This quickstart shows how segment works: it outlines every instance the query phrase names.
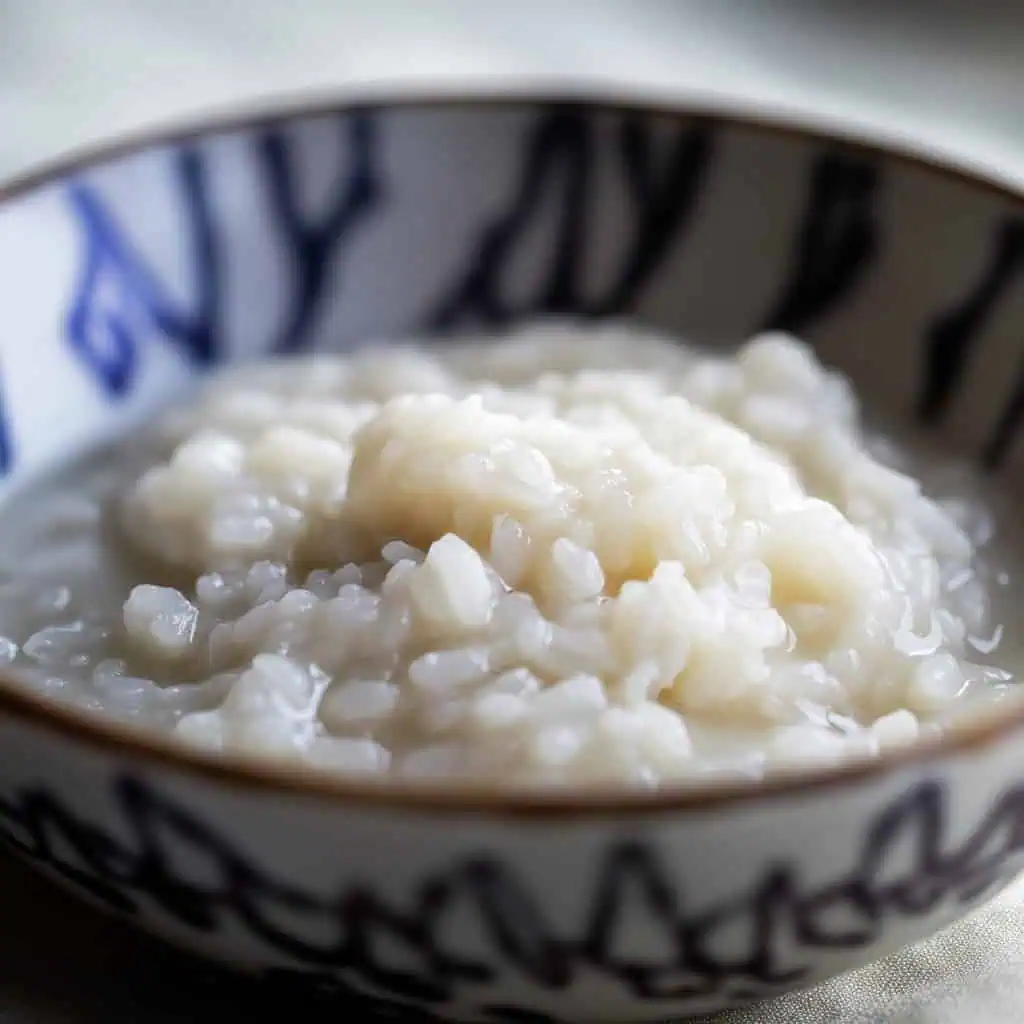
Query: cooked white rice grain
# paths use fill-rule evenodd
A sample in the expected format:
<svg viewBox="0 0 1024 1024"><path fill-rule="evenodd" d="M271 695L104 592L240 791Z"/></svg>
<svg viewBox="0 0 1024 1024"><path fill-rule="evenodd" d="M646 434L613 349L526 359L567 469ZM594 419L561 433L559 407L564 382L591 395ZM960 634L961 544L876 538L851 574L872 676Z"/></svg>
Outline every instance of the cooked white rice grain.
<svg viewBox="0 0 1024 1024"><path fill-rule="evenodd" d="M1004 657L1005 566L991 566L1001 522L968 475L920 461L921 475L949 483L935 501L908 472L919 464L897 444L865 433L850 384L820 365L809 348L779 333L755 339L729 359L623 327L533 327L499 339L375 349L229 369L209 382L194 402L171 411L139 442L51 482L9 513L37 526L21 578L0 585L0 658L36 691L157 729L208 750L304 761L324 771L357 777L452 779L487 785L618 783L643 786L711 775L754 777L775 765L807 767L906 746L980 700L1008 700L1013 677L993 662ZM60 529L62 576L44 559L49 528ZM98 526L108 501L115 507L114 542Z"/></svg>

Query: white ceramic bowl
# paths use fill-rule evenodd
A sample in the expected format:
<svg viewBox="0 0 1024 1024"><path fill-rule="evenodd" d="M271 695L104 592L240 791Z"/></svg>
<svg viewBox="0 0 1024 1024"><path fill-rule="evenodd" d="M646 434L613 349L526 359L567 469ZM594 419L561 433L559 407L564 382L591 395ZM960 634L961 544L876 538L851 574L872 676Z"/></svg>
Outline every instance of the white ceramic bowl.
<svg viewBox="0 0 1024 1024"><path fill-rule="evenodd" d="M1024 399L1019 312L1024 233L1021 198L891 153L770 126L649 107L524 98L342 104L206 127L113 149L12 186L0 198L1 498L74 449L135 423L177 387L223 361L554 312L634 318L697 338L733 343L770 324L805 335L889 417L922 425L1011 481L1021 476ZM455 790L377 789L192 753L37 701L5 682L0 687L0 833L11 846L85 896L194 951L299 988L338 990L360 1012L380 1001L417 1008L409 1019L651 1020L711 1010L820 980L920 938L965 912L1017 872L1024 840L1024 714L967 722L940 741L872 764L849 765L807 777L628 796L597 792L485 799Z"/></svg>

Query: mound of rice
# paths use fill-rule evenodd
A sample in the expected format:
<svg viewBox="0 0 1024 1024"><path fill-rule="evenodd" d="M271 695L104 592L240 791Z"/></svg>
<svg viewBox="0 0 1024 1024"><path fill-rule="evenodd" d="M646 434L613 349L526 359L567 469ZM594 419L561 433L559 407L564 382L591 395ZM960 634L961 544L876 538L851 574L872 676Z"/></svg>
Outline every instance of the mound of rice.
<svg viewBox="0 0 1024 1024"><path fill-rule="evenodd" d="M151 464L140 477L121 480L120 526L147 568L120 611L89 643L63 644L100 708L150 722L202 747L305 760L333 771L366 776L455 777L493 784L608 781L647 784L710 772L761 773L768 763L833 760L912 741L967 697L1005 685L1006 673L974 662L971 640L991 634L989 596L970 536L913 481L872 457L848 383L820 366L809 349L785 335L760 336L728 360L624 328L543 326L476 343L386 348L236 369L211 381L195 403L157 424ZM76 625L49 623L11 656L30 661L44 651L55 674L51 631Z"/></svg>

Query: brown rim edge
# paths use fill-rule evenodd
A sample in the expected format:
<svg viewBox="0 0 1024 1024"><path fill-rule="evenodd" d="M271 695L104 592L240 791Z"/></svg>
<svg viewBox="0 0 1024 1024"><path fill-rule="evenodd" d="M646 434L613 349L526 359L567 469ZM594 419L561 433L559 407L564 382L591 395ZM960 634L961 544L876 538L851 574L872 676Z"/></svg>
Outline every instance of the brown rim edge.
<svg viewBox="0 0 1024 1024"><path fill-rule="evenodd" d="M619 789L486 791L479 787L351 781L298 765L280 765L245 756L212 755L189 749L171 739L89 715L33 695L0 672L0 712L115 755L138 759L237 788L317 799L354 806L433 813L470 813L492 817L567 818L679 812L765 798L807 794L824 788L842 786L977 750L1024 728L1024 700L1011 714L1001 709L970 715L940 735L877 758L846 761L814 771L773 771L762 779L677 783L644 793ZM609 112L707 120L747 130L816 142L833 143L865 154L899 162L1021 204L1024 192L943 158L924 156L908 145L870 141L870 131L823 124L805 125L798 116L739 113L717 103L655 97L634 98L624 89L515 87L451 89L401 87L311 99L291 99L240 112L221 114L138 133L48 162L0 186L0 205L84 170L155 147L296 119L362 109L471 109L513 107L534 104L571 103Z"/></svg>

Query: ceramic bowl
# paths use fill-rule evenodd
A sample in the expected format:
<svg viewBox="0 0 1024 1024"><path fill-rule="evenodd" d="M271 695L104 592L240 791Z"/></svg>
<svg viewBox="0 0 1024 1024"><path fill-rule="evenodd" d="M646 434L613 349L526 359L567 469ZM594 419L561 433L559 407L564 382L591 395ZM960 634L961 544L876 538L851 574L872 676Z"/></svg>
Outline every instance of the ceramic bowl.
<svg viewBox="0 0 1024 1024"><path fill-rule="evenodd" d="M652 106L522 97L344 103L218 124L114 148L12 186L1 201L0 499L70 451L136 423L175 389L223 362L555 314L630 318L716 344L734 344L765 327L804 335L888 418L928 431L1011 483L1022 471L1024 206L1020 197L901 155L798 130ZM484 798L455 790L372 789L236 760L215 760L42 703L5 682L0 687L0 834L10 846L93 902L197 953L296 988L346 993L352 1008L401 1004L416 1019L650 1021L718 1009L826 978L928 935L991 894L1019 869L1024 841L1024 713L974 720L900 755L800 776L625 796L599 792Z"/></svg>

